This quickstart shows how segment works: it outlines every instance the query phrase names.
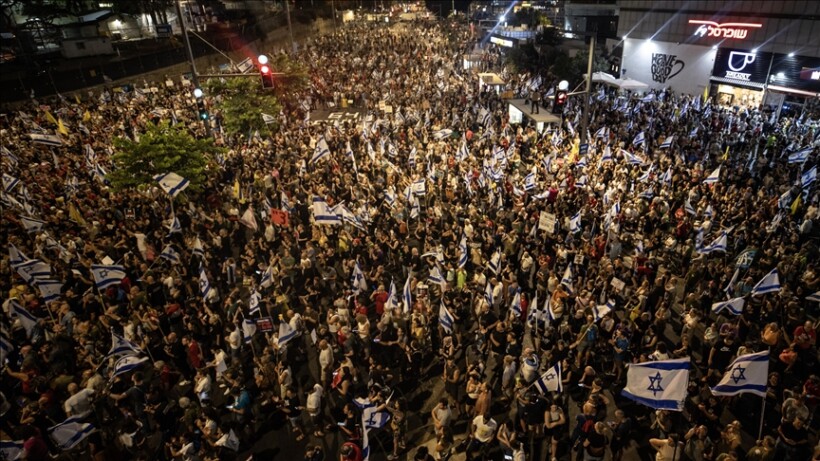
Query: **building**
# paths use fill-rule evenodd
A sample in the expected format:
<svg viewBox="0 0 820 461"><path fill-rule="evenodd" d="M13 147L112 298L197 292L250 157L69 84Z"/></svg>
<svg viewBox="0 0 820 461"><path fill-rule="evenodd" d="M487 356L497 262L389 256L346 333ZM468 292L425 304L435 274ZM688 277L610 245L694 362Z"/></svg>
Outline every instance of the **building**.
<svg viewBox="0 0 820 461"><path fill-rule="evenodd" d="M804 104L816 104L820 91L820 3L815 0L749 1L740 2L671 0L662 2L638 0L619 0L618 5L618 32L623 48L621 76L645 82L653 88L670 88L676 92L692 94L707 94L723 105L757 107L763 105L779 110L785 106L798 112Z"/></svg>

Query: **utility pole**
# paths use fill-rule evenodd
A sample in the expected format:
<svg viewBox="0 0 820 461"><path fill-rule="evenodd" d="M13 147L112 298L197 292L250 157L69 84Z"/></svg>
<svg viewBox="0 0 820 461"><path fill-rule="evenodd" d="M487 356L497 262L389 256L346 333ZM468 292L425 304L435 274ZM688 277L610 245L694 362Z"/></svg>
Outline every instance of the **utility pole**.
<svg viewBox="0 0 820 461"><path fill-rule="evenodd" d="M200 88L199 80L190 42L181 9L180 1L176 0L175 3L177 15L187 51L188 59L190 64L192 76L192 82L195 88ZM210 124L210 118L202 120L205 127L206 132L209 137L212 136Z"/></svg>
<svg viewBox="0 0 820 461"><path fill-rule="evenodd" d="M294 41L293 36L291 20L289 5L290 0L284 0L286 15L288 30L291 47L291 51L293 54L296 50Z"/></svg>
<svg viewBox="0 0 820 461"><path fill-rule="evenodd" d="M331 0L331 3L333 20L334 36L337 32L336 25L336 17L335 0Z"/></svg>
<svg viewBox="0 0 820 461"><path fill-rule="evenodd" d="M585 88L583 109L581 121L580 144L582 145L588 142L587 138L587 134L589 122L589 114L590 96L592 80L592 75L596 34L592 33L590 36L590 41L588 62L586 84Z"/></svg>

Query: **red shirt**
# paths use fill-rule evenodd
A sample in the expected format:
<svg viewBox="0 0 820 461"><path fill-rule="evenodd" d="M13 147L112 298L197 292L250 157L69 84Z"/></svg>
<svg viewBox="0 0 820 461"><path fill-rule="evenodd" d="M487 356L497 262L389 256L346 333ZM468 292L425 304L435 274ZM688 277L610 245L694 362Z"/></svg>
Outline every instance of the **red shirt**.
<svg viewBox="0 0 820 461"><path fill-rule="evenodd" d="M351 450L349 455L343 458L346 461L362 461L362 452L360 447L356 444L352 442L345 442L342 446L350 446Z"/></svg>
<svg viewBox="0 0 820 461"><path fill-rule="evenodd" d="M798 326L794 331L794 337L795 341L800 348L805 350L810 348L812 344L816 342L816 333L813 329L811 330L807 330L802 326Z"/></svg>
<svg viewBox="0 0 820 461"><path fill-rule="evenodd" d="M375 308L376 312L380 317L384 312L384 306L388 299L388 292L382 292L378 293L374 296Z"/></svg>
<svg viewBox="0 0 820 461"><path fill-rule="evenodd" d="M202 368L202 355L201 350L197 342L193 339L188 343L187 353L189 362L193 367L197 369Z"/></svg>

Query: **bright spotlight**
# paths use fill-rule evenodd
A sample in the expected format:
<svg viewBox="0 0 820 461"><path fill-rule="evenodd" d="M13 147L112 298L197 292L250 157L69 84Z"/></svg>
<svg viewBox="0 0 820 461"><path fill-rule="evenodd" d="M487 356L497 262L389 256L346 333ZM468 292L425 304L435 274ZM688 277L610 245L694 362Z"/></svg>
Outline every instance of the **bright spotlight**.
<svg viewBox="0 0 820 461"><path fill-rule="evenodd" d="M754 54L756 54L758 52L758 48L755 48L750 51Z"/></svg>
<svg viewBox="0 0 820 461"><path fill-rule="evenodd" d="M268 63L268 57L265 55L263 54L258 56L258 62L263 65Z"/></svg>
<svg viewBox="0 0 820 461"><path fill-rule="evenodd" d="M201 98L203 95L203 91L199 88L195 88L193 92L195 98Z"/></svg>
<svg viewBox="0 0 820 461"><path fill-rule="evenodd" d="M793 52L791 52L786 56L790 57L790 58L795 56L795 53Z"/></svg>
<svg viewBox="0 0 820 461"><path fill-rule="evenodd" d="M568 88L568 82L565 80L563 80L559 82L558 87L559 90L567 90Z"/></svg>

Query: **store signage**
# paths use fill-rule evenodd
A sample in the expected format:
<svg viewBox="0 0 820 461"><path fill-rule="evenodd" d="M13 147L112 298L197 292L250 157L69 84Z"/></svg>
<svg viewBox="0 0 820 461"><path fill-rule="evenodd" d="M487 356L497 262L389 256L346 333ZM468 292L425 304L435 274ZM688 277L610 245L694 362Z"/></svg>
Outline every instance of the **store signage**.
<svg viewBox="0 0 820 461"><path fill-rule="evenodd" d="M814 68L805 68L805 67L801 69L799 76L803 80L820 81L820 69Z"/></svg>
<svg viewBox="0 0 820 461"><path fill-rule="evenodd" d="M762 24L758 23L749 23L733 22L721 24L713 21L703 20L698 20L690 19L688 23L700 26L695 30L694 35L701 37L712 37L728 39L729 38L742 40L746 38L750 29L762 28Z"/></svg>
<svg viewBox="0 0 820 461"><path fill-rule="evenodd" d="M713 76L740 82L744 82L762 84L766 83L766 77L772 58L772 54L767 52L754 52L746 50L740 50L726 49L720 48L716 54Z"/></svg>
<svg viewBox="0 0 820 461"><path fill-rule="evenodd" d="M490 36L490 42L501 46L508 47L513 47L513 41L494 36Z"/></svg>

